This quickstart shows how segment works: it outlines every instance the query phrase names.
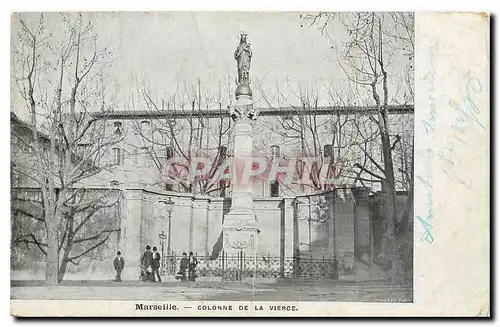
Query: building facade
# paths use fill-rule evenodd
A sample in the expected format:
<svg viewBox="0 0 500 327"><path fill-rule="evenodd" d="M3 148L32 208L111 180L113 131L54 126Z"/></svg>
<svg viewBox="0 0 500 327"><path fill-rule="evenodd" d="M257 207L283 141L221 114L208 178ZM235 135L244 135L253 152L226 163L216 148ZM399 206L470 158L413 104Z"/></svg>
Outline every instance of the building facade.
<svg viewBox="0 0 500 327"><path fill-rule="evenodd" d="M374 172L381 161L381 151L376 127L368 114L331 112L293 117L270 115L260 117L255 126L254 145L254 156L269 166L253 179L253 203L259 225L258 257L278 258L280 267L284 270L286 258L305 257L335 259L338 278L365 280L383 277L377 262L384 254L384 237L382 231L384 218L375 212L372 205L379 197L380 183L369 174L356 168L359 164ZM220 177L231 173L229 163L232 155L232 121L225 113L197 115L182 117L152 112L115 112L97 119L106 125L106 134L120 135L121 141L115 144L100 157L100 163L107 168L84 181L85 188L95 190L118 190L123 196L116 208L100 214L116 216L118 229L103 247L91 252L88 264L70 268L72 278L94 278L112 273L111 258L114 250L120 250L128 262L125 277L136 280L139 269L139 258L146 245L162 246L165 257L189 251L206 261L215 260L220 257L223 219L230 207L231 181ZM398 211L404 210L408 179L405 175L409 164L413 135L413 113L407 111L391 115L391 121L400 203ZM29 186L36 189L36 185L29 184L28 178L21 180L18 171L12 179L13 193ZM29 142L30 135L28 127L24 142L13 141L11 152L26 155L30 151L22 145ZM16 116L10 120L12 131L26 128ZM33 249L25 249L19 256L34 259ZM78 145L82 152L93 145L83 141ZM38 253L35 260L43 266L43 256ZM12 165L17 166L20 159L14 159ZM274 165L280 169L271 174Z"/></svg>

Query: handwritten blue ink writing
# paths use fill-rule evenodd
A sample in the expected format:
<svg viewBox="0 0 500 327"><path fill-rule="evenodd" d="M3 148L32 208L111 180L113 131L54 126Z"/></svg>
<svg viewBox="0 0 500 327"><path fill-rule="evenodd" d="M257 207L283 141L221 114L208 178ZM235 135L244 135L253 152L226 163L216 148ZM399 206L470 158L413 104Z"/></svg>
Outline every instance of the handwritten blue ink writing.
<svg viewBox="0 0 500 327"><path fill-rule="evenodd" d="M466 93L463 99L465 108L462 107L457 103L450 98L450 104L460 115L461 120L465 122L468 120L473 123L474 127L476 125L480 127L484 130L486 130L486 126L479 120L478 115L481 113L477 105L474 101L472 93L478 94L482 92L482 85L478 78L477 78L469 71L466 75Z"/></svg>
<svg viewBox="0 0 500 327"><path fill-rule="evenodd" d="M482 92L482 85L480 81L469 72L466 74L465 83L465 94L462 99L462 103L459 103L453 99L449 98L448 101L450 105L454 110L456 116L451 126L452 130L451 136L442 149L438 150L437 154L442 166L442 171L452 180L468 188L472 187L472 177L466 177L459 168L461 162L461 158L457 154L458 147L468 144L467 133L471 128L478 128L484 130L487 128L479 118L480 111L474 99L474 95ZM457 173L462 172L461 176Z"/></svg>
<svg viewBox="0 0 500 327"><path fill-rule="evenodd" d="M433 201L434 203L433 191L432 170L431 172L432 164L432 157L435 155L431 149L426 149L426 156L426 170L424 175L417 175L416 177L418 182L421 183L425 190L426 194L427 206L427 212L423 215L417 215L417 219L421 224L424 230L421 240L431 243L434 241L434 237L432 233L432 226L431 222L434 218Z"/></svg>
<svg viewBox="0 0 500 327"><path fill-rule="evenodd" d="M434 156L432 149L426 149L424 159L425 166L426 170L420 175L416 176L419 183L421 183L424 188L426 193L427 205L425 214L422 214L415 216L423 228L422 240L428 243L434 242L434 237L432 233L432 226L431 222L434 218L433 202L434 204L433 191L432 163ZM420 121L427 135L431 135L435 132L436 112L436 104L437 102L435 93L436 91L436 58L437 44L430 47L429 55L430 59L428 76L428 86L429 94L428 98L429 104L429 110L427 116Z"/></svg>
<svg viewBox="0 0 500 327"><path fill-rule="evenodd" d="M427 135L435 131L436 112L436 100L435 93L436 87L435 83L436 79L436 58L435 54L437 46L435 43L430 50L430 61L429 65L430 67L428 75L428 81L429 95L428 97L430 109L428 113L428 117L427 117L421 121Z"/></svg>

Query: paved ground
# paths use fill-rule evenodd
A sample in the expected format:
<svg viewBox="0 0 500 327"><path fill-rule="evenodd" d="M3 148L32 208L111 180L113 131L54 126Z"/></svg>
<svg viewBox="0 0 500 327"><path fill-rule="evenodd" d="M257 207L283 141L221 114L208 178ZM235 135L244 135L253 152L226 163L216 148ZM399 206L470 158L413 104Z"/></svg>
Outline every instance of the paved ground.
<svg viewBox="0 0 500 327"><path fill-rule="evenodd" d="M271 282L267 283L205 281L195 282L185 282L171 281L160 283L144 283L136 281L128 281L120 283L109 281L66 281L55 287L45 287L41 281L11 281L11 299L53 299L76 300L82 299L117 300L133 300L180 301L184 300L245 301L311 301L402 302L412 302L412 287L407 285L394 286L379 282L369 282L361 283L334 281Z"/></svg>

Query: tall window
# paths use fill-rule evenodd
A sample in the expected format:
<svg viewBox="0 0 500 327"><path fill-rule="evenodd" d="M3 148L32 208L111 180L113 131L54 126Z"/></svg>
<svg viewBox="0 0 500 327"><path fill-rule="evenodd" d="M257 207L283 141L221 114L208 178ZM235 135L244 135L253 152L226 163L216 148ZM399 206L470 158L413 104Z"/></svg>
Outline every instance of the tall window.
<svg viewBox="0 0 500 327"><path fill-rule="evenodd" d="M271 156L272 160L275 160L279 158L280 156L280 150L279 146L275 145L271 146Z"/></svg>
<svg viewBox="0 0 500 327"><path fill-rule="evenodd" d="M150 167L150 166L153 161L151 156L153 155L152 148L150 147L143 147L140 149L141 159L140 164L145 167Z"/></svg>
<svg viewBox="0 0 500 327"><path fill-rule="evenodd" d="M279 181L275 180L270 183L270 193L271 197L279 197Z"/></svg>
<svg viewBox="0 0 500 327"><path fill-rule="evenodd" d="M270 182L270 193L271 197L279 197L279 180L275 180ZM271 146L271 160L277 164L280 158L280 150L279 146L275 145Z"/></svg>
<svg viewBox="0 0 500 327"><path fill-rule="evenodd" d="M168 160L174 157L174 148L171 146L167 146L165 149L165 158Z"/></svg>
<svg viewBox="0 0 500 327"><path fill-rule="evenodd" d="M124 152L122 149L118 148L114 148L112 149L113 153L113 160L115 165L123 165L124 161Z"/></svg>
<svg viewBox="0 0 500 327"><path fill-rule="evenodd" d="M144 134L149 134L151 131L151 125L149 121L143 120L140 125L141 131Z"/></svg>
<svg viewBox="0 0 500 327"><path fill-rule="evenodd" d="M330 144L326 144L328 145L324 145L324 147L323 154L325 158L331 158L333 155L333 146Z"/></svg>
<svg viewBox="0 0 500 327"><path fill-rule="evenodd" d="M119 135L121 135L123 131L122 128L122 123L117 121L115 121L114 124L114 134Z"/></svg>

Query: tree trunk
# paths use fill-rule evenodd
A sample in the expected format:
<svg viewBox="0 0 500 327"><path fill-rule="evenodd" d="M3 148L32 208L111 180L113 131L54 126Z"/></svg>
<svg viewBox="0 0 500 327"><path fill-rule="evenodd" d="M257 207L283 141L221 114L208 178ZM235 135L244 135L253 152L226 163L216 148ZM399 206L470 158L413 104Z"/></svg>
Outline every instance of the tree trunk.
<svg viewBox="0 0 500 327"><path fill-rule="evenodd" d="M46 216L47 232L47 254L46 258L45 281L45 285L57 285L59 282L58 278L59 266L59 246L57 236L57 227L56 216L53 211Z"/></svg>
<svg viewBox="0 0 500 327"><path fill-rule="evenodd" d="M408 231L410 226L409 223L409 217L413 210L414 206L414 175L413 171L414 161L414 154L412 150L411 164L410 181L410 186L408 192L405 210L402 215L399 224L397 225L396 234L398 236L404 236Z"/></svg>
<svg viewBox="0 0 500 327"><path fill-rule="evenodd" d="M387 115L386 108L382 108L379 116L382 148L384 163L384 170L385 179L383 191L387 196L387 200L384 203L384 238L386 238L384 249L385 262L388 269L392 268L393 263L397 256L395 237L395 226L397 221L395 180L388 126L387 125Z"/></svg>
<svg viewBox="0 0 500 327"><path fill-rule="evenodd" d="M69 260L74 238L74 215L75 214L66 216L66 219L68 219L67 224L67 234L66 243L62 248L63 252L63 256L59 270L59 274L58 278L59 284L64 278L64 277Z"/></svg>
<svg viewBox="0 0 500 327"><path fill-rule="evenodd" d="M58 278L58 283L62 282L65 274L68 262L68 258L66 254L65 252L65 254L62 261L59 269Z"/></svg>

